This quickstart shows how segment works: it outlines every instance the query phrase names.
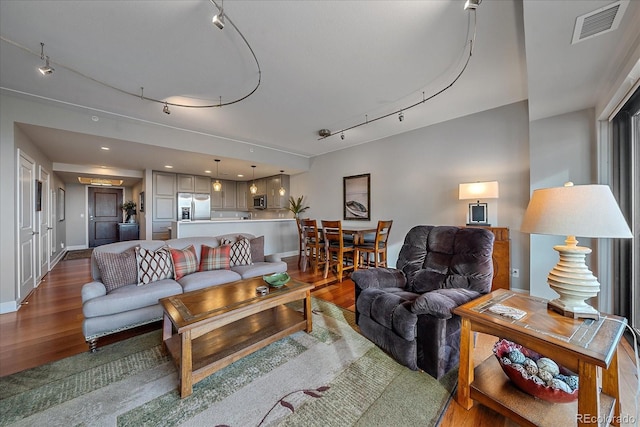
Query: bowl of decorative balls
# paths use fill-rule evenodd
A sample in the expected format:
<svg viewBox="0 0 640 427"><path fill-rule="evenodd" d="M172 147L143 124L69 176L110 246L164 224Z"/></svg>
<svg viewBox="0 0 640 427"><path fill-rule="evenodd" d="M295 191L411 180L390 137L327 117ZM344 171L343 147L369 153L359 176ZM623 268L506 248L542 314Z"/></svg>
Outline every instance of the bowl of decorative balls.
<svg viewBox="0 0 640 427"><path fill-rule="evenodd" d="M559 365L554 361L520 345L503 339L497 342L494 346L493 351L504 372L519 389L535 397L554 403L569 403L577 400L578 394L578 375Z"/></svg>

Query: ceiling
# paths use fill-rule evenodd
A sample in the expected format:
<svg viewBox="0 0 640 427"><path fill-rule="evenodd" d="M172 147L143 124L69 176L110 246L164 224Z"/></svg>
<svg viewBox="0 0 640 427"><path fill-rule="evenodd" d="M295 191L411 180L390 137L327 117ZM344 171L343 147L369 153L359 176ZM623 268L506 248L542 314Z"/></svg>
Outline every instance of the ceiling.
<svg viewBox="0 0 640 427"><path fill-rule="evenodd" d="M607 1L483 0L476 12L477 25L473 54L464 72L451 88L423 103L419 103L451 84L463 68L473 33L473 12L463 10L464 0L392 1L258 1L228 0L223 4L228 23L222 31L210 23L217 9L210 1L1 1L0 6L0 87L6 93L69 108L87 109L97 119L118 117L187 130L241 144L275 150L307 158L361 144L466 115L528 99L531 120L595 106L607 80L638 43L640 30L631 23L640 19L640 2L630 1L619 29L571 46L570 42L576 17L611 3ZM178 143L173 149L24 124L20 127L56 166L60 176L75 181L77 166L90 167L97 176L104 165L114 174L133 177L143 169L163 169L170 158L176 171L201 174L210 169L215 176L213 157L221 158L220 176L235 179L240 171L248 178L250 161L225 155L200 157ZM162 113L163 104L140 99L139 95L163 101L196 105L226 103L249 94L260 78L260 86L250 97L229 106L201 109L170 107L171 115ZM41 41L56 71L45 78L39 74ZM257 162L256 177L277 174L283 165ZM417 107L405 110L403 122L394 114L382 120L371 120L417 103ZM239 28L257 57L260 73L248 48L228 20ZM96 147L108 146L112 149L96 164ZM319 141L318 130L325 128L339 133ZM345 131L341 140L340 131L367 121L374 122Z"/></svg>

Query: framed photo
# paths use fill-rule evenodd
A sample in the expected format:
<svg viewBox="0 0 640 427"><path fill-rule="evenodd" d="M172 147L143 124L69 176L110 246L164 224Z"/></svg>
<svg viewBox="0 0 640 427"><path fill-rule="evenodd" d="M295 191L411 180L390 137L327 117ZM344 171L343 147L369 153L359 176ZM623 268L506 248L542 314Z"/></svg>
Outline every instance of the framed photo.
<svg viewBox="0 0 640 427"><path fill-rule="evenodd" d="M140 192L139 195L139 206L138 211L140 212L144 212L145 206L145 194L144 192Z"/></svg>
<svg viewBox="0 0 640 427"><path fill-rule="evenodd" d="M42 181L38 180L35 180L35 210L37 211L41 211L42 209Z"/></svg>
<svg viewBox="0 0 640 427"><path fill-rule="evenodd" d="M57 207L57 216L59 221L64 221L65 219L65 190L62 188L58 188Z"/></svg>
<svg viewBox="0 0 640 427"><path fill-rule="evenodd" d="M344 220L360 220L369 221L371 217L370 214L370 174L363 174L343 178L343 216Z"/></svg>
<svg viewBox="0 0 640 427"><path fill-rule="evenodd" d="M487 217L487 203L479 203L473 204L469 204L469 225L486 225L488 220Z"/></svg>

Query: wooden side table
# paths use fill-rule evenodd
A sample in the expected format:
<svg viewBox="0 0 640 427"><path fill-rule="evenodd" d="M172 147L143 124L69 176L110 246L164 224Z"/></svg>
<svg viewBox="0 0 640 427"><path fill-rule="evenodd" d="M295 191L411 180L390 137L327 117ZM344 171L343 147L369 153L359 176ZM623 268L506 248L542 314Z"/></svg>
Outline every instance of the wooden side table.
<svg viewBox="0 0 640 427"><path fill-rule="evenodd" d="M602 313L599 320L567 318L547 309L547 300L503 290L498 290L456 308L453 312L462 318L459 376L457 402L466 409L472 408L474 400L523 425L530 426L608 425L610 420L613 425L619 426L620 414L617 347L625 328L626 318ZM554 404L533 397L516 388L503 372L495 356L490 357L474 369L473 360L473 331L480 332L510 340L550 358L579 375L578 401L573 403ZM528 314L519 320L515 320L487 311L495 303L523 310ZM602 392L598 385L598 368L602 369Z"/></svg>

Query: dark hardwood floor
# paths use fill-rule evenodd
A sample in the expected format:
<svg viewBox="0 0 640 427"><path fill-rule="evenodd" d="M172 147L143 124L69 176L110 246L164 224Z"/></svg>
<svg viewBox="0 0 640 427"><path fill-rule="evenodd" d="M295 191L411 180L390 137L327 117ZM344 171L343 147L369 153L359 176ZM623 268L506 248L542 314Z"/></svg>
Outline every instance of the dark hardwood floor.
<svg viewBox="0 0 640 427"><path fill-rule="evenodd" d="M27 299L23 307L16 312L0 315L0 377L87 351L88 349L81 331L82 317L80 292L82 285L90 280L90 259L60 261L40 285ZM315 284L314 296L350 310L354 310L355 299L353 282L347 278L341 284L331 275L325 280L321 274L313 275L311 271L303 272L297 267L298 257L286 258L289 273L294 279ZM441 421L440 426L512 426L517 425L483 405L477 405L467 412L452 400ZM634 355L631 346L625 342L619 347L620 389L623 414L634 415L634 398L638 378L634 362ZM495 338L479 333L474 356L477 364L491 355ZM99 346L117 341L161 327L160 322L99 339Z"/></svg>

